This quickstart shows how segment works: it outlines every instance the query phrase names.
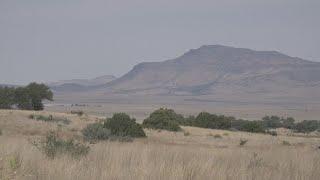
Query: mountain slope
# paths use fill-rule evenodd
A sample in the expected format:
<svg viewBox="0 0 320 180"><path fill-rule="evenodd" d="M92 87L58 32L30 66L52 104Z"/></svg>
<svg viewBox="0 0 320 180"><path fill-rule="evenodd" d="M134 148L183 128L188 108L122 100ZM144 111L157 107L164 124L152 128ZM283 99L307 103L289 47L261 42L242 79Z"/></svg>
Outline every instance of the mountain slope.
<svg viewBox="0 0 320 180"><path fill-rule="evenodd" d="M82 79L64 80L56 82L48 83L48 85L52 90L57 91L83 91L93 89L97 86L102 86L115 79L116 77L112 75L104 75L106 76L102 76L92 79Z"/></svg>
<svg viewBox="0 0 320 180"><path fill-rule="evenodd" d="M123 76L107 84L102 90L115 93L161 94L180 95L226 95L257 94L262 93L274 96L291 94L301 96L305 93L309 94L319 90L320 84L320 63L308 61L298 58L291 57L274 51L255 51L248 49L238 48L216 45L208 45L189 51L178 58L161 62L155 62L141 63L137 65L129 72Z"/></svg>

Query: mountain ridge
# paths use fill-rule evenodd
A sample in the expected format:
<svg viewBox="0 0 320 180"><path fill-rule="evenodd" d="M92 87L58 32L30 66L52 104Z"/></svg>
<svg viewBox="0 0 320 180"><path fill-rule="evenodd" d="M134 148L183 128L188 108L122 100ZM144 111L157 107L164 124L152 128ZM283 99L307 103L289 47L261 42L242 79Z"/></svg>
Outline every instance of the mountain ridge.
<svg viewBox="0 0 320 180"><path fill-rule="evenodd" d="M320 63L289 56L276 51L259 51L243 48L239 48L217 45L204 45L197 49L192 49L177 58L159 62L146 62L140 63L133 67L131 71L119 78L108 83L100 89L107 92L118 93L140 93L144 91L147 94L167 94L176 95L180 94L193 95L199 95L219 93L224 88L242 91L249 91L246 88L253 88L249 92L263 92L274 93L283 91L287 88L292 88L300 85L311 86L318 86L320 79ZM270 87L263 87L262 83L267 83Z"/></svg>

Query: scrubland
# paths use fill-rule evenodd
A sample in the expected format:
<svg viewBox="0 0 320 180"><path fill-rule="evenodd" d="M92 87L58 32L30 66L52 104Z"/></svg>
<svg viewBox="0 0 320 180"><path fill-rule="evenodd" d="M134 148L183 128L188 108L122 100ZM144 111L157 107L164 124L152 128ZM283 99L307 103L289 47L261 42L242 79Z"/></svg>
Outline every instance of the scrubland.
<svg viewBox="0 0 320 180"><path fill-rule="evenodd" d="M310 136L292 133L282 129L278 130L278 136L240 132L206 129L191 127L182 127L183 131L179 132L173 132L144 129L148 137L135 139L133 142L103 141L92 143L84 142L80 131L88 124L102 120L104 117L47 112L16 111L10 110L0 110L0 128L2 132L0 136L0 179L50 180L55 179L63 180L76 179L84 180L93 179L148 179L153 180L160 179L173 180L204 179L230 180L235 179L251 180L264 179L304 180L320 179L320 137L317 133ZM74 158L67 155L62 155L52 159L48 158L36 147L31 143L35 140L43 138L50 131L54 131L63 139L74 139L91 147L88 155L78 158ZM68 124L38 121L27 117L31 114L52 115L56 117L66 118L72 122ZM241 140L247 141L244 145L240 145Z"/></svg>

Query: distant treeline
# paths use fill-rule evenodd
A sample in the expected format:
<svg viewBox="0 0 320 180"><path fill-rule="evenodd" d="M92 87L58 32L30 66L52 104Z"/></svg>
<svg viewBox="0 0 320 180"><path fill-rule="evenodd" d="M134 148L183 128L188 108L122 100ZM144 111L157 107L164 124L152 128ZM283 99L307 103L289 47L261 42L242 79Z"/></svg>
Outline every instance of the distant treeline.
<svg viewBox="0 0 320 180"><path fill-rule="evenodd" d="M43 84L31 83L30 84L24 87L0 87L0 109L9 109L16 108L26 110L43 110L43 105L42 101L44 100L48 100L52 101L53 99L53 94L47 86Z"/></svg>
<svg viewBox="0 0 320 180"><path fill-rule="evenodd" d="M320 121L316 120L305 120L301 122L296 123L294 118L290 117L285 118L276 116L266 116L260 120L251 121L247 120L239 119L234 118L236 117L213 114L206 112L202 112L195 116L184 117L181 115L174 112L174 110L170 109L161 108L151 113L149 117L143 121L143 126L147 128L160 129L164 129L172 131L177 131L181 129L179 125L186 126L191 126L205 128L215 129L234 130L250 132L259 133L269 133L273 135L276 135L272 129L279 128L284 128L291 129L298 132L306 133L316 131L320 131Z"/></svg>

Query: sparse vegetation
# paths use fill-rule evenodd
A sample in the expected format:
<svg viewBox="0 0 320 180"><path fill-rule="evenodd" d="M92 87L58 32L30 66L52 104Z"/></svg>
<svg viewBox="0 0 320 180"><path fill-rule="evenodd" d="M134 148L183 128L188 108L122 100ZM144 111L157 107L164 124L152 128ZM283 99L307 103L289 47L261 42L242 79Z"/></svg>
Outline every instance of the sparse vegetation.
<svg viewBox="0 0 320 180"><path fill-rule="evenodd" d="M33 142L33 146L34 145L43 152L49 158L54 159L56 156L65 154L75 158L79 158L79 157L87 155L89 151L90 147L82 144L81 143L77 143L73 140L64 140L58 137L56 133L52 132L48 133L44 141L37 142Z"/></svg>
<svg viewBox="0 0 320 180"><path fill-rule="evenodd" d="M184 131L184 136L190 136L190 132L186 131Z"/></svg>
<svg viewBox="0 0 320 180"><path fill-rule="evenodd" d="M9 161L10 168L14 171L18 169L19 168L20 168L22 160L21 159L20 155L18 153L14 153L14 154L10 156Z"/></svg>
<svg viewBox="0 0 320 180"><path fill-rule="evenodd" d="M219 134L215 134L213 137L216 139L222 139L222 136Z"/></svg>
<svg viewBox="0 0 320 180"><path fill-rule="evenodd" d="M83 116L84 114L85 113L81 110L75 110L70 112L71 114L75 114L79 116Z"/></svg>
<svg viewBox="0 0 320 180"><path fill-rule="evenodd" d="M64 124L70 124L71 121L66 118L63 118L55 117L51 115L47 116L41 115L36 115L32 114L28 116L30 117L28 118L33 119L38 121L53 122L59 123L60 122Z"/></svg>
<svg viewBox="0 0 320 180"><path fill-rule="evenodd" d="M86 140L106 140L110 137L111 133L111 131L109 129L105 128L104 127L102 123L96 123L92 124L87 125L87 127L82 130L82 133Z"/></svg>
<svg viewBox="0 0 320 180"><path fill-rule="evenodd" d="M175 113L172 109L161 108L151 113L149 117L143 121L143 126L146 128L157 129L161 129L171 131L180 131L181 129L182 128L178 125L185 121L184 120L183 116Z"/></svg>
<svg viewBox="0 0 320 180"><path fill-rule="evenodd" d="M290 142L284 140L283 142L282 140L282 144L286 146L290 146L291 145Z"/></svg>
<svg viewBox="0 0 320 180"><path fill-rule="evenodd" d="M317 138L307 138L309 135L295 134L300 137L287 136L285 132L280 131L281 137L271 137L266 135L210 129L204 129L192 127L183 127L183 132L177 133L165 131L157 132L159 130L148 130L148 138L131 142L133 138L126 136L122 137L110 136L107 141L103 142L98 141L91 145L88 153L80 155L72 155L82 151L76 145L66 145L71 139L76 139L72 143L87 146L82 141L78 131L88 124L101 120L89 115L87 121L79 121L78 117L70 116L71 123L68 128L63 128L55 133L56 140L47 140L45 133L49 129L56 129L57 124L51 123L40 123L26 119L30 112L22 111L11 111L2 110L0 121L1 129L5 129L5 133L0 138L0 157L0 179L104 179L118 178L123 179L156 179L160 177L164 179L279 179L289 180L295 177L301 177L312 180L318 179L320 170L318 165L320 161L318 148L319 144ZM29 142L40 136L41 141L37 141L36 149ZM290 142L291 146L283 145L282 141ZM218 133L223 139L213 139ZM184 132L191 133L190 137L185 137ZM51 112L54 117L62 115ZM100 122L98 127L103 127L104 122ZM240 139L246 142L240 145ZM132 143L119 143L124 141ZM229 136L225 137L226 132ZM241 169L245 170L244 174Z"/></svg>
<svg viewBox="0 0 320 180"><path fill-rule="evenodd" d="M247 139L240 139L240 143L239 144L240 146L244 146L248 141Z"/></svg>

